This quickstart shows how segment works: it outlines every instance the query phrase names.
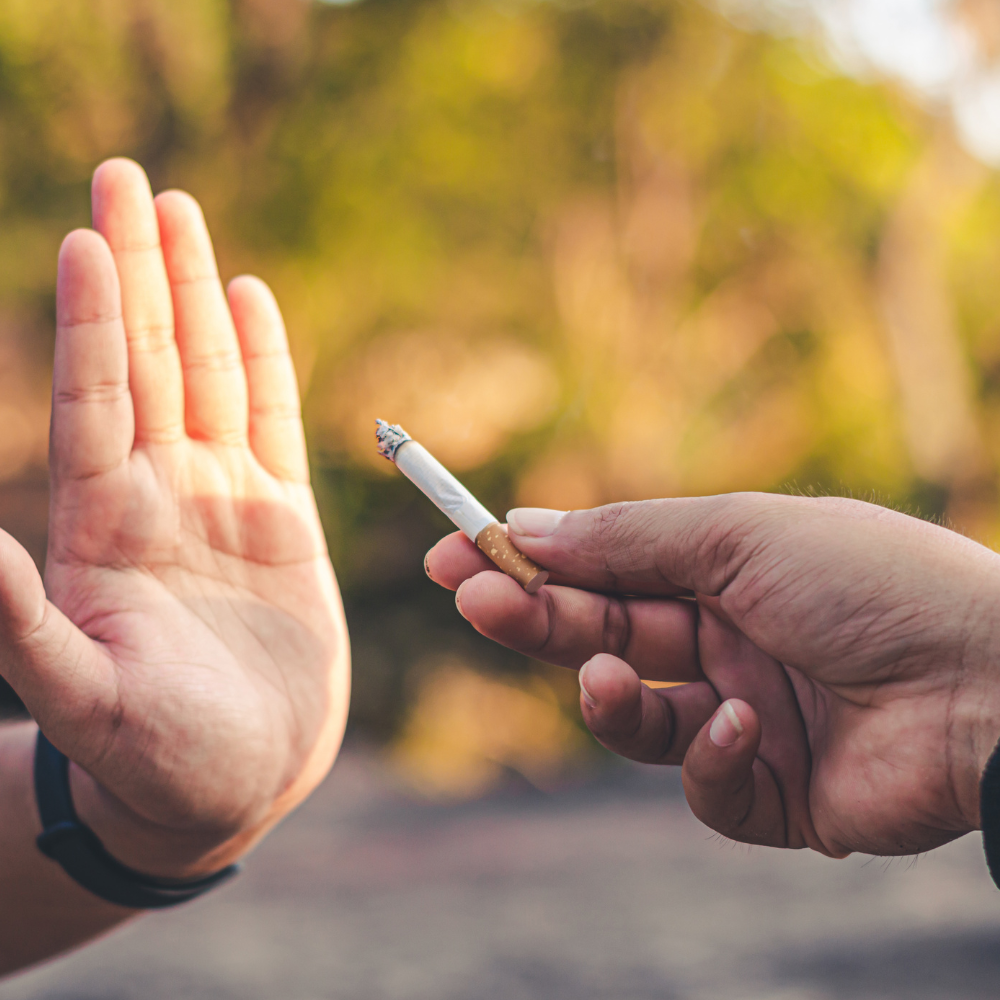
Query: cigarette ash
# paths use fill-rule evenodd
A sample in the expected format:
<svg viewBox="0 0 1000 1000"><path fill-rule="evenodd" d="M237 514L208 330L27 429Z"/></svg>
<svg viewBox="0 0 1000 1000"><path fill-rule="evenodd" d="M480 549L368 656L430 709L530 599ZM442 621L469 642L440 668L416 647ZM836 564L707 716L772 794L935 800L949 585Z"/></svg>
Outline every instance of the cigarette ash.
<svg viewBox="0 0 1000 1000"><path fill-rule="evenodd" d="M395 460L396 453L401 446L412 439L400 425L391 425L380 419L376 419L376 435L378 451L382 456L391 461Z"/></svg>

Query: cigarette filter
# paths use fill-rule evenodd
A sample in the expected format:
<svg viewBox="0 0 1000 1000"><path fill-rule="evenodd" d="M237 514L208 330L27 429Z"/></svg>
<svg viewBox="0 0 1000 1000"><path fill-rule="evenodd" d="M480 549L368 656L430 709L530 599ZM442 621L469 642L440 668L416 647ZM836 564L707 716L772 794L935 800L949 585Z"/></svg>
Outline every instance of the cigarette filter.
<svg viewBox="0 0 1000 1000"><path fill-rule="evenodd" d="M439 462L421 445L413 440L400 426L377 420L376 438L379 453L391 461L503 571L520 583L527 593L534 594L548 579L549 573L522 554L514 545L495 517Z"/></svg>

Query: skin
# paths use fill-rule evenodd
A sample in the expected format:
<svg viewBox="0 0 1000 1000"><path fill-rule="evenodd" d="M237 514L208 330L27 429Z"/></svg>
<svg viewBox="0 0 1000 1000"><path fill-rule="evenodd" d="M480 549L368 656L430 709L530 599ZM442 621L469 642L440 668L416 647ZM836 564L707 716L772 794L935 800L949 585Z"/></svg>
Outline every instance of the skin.
<svg viewBox="0 0 1000 1000"><path fill-rule="evenodd" d="M122 863L156 876L188 878L216 870L239 858L318 784L331 765L341 742L349 697L349 646L340 600L310 487L296 381L277 304L264 283L240 276L223 291L203 215L191 196L172 190L153 199L142 168L127 160L109 160L98 169L93 180L93 230L71 232L60 249L50 457L51 499L45 584L19 543L0 531L0 668L49 739L71 759L71 787L78 814ZM87 894L33 846L40 828L31 787L34 722L4 727L0 737L0 895L19 902L0 913L0 970L9 971L79 943L134 915Z"/></svg>
<svg viewBox="0 0 1000 1000"><path fill-rule="evenodd" d="M535 658L580 670L583 719L600 742L619 754L642 762L681 765L688 804L705 825L738 842L793 848L807 847L834 858L856 851L901 856L931 849L979 827L979 779L1000 733L1000 556L951 530L879 507L847 499L738 494L710 498L657 500L568 513L514 510L508 515L510 536L525 553L552 572L552 581L532 597L500 573L460 533L446 537L427 555L428 574L454 591L460 612L483 634ZM683 682L683 686L652 690L639 679Z"/></svg>

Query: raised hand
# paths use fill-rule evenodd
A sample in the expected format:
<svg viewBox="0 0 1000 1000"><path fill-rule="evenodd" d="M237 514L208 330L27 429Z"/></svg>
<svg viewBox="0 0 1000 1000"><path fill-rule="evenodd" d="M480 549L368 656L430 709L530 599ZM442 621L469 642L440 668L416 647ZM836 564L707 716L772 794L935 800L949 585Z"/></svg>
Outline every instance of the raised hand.
<svg viewBox="0 0 1000 1000"><path fill-rule="evenodd" d="M693 812L709 826L736 841L787 847L809 847L833 857L857 851L894 856L926 850L979 827L979 778L1000 731L1000 556L951 531L880 507L848 500L742 494L712 498L650 501L575 512L517 509L508 516L511 536L525 553L553 572L552 582L532 598L496 571L463 535L448 535L427 556L431 578L454 590L461 613L483 634L541 660L581 669L581 707L588 726L606 747L639 761L682 765L685 790ZM677 688L650 689L640 679L685 682Z"/></svg>
<svg viewBox="0 0 1000 1000"><path fill-rule="evenodd" d="M69 234L60 253L52 419L50 529L44 587L28 555L7 535L0 540L0 638L2 671L49 739L75 763L70 779L77 810L121 862L153 875L185 877L218 869L231 861L314 788L333 761L342 737L349 695L349 650L341 603L311 493L295 378L279 310L268 288L256 278L237 278L224 293L202 213L191 196L172 190L153 200L142 169L130 161L112 160L99 167L93 182L94 231Z"/></svg>

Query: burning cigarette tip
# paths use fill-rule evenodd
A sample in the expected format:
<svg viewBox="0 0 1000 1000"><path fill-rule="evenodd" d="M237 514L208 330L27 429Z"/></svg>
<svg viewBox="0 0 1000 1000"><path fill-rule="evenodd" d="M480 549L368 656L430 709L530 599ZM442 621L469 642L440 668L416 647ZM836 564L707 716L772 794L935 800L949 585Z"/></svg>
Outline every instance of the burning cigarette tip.
<svg viewBox="0 0 1000 1000"><path fill-rule="evenodd" d="M405 443L412 440L409 434L398 424L392 425L382 419L376 419L376 436L378 451L382 456L391 461L395 461L396 452Z"/></svg>

